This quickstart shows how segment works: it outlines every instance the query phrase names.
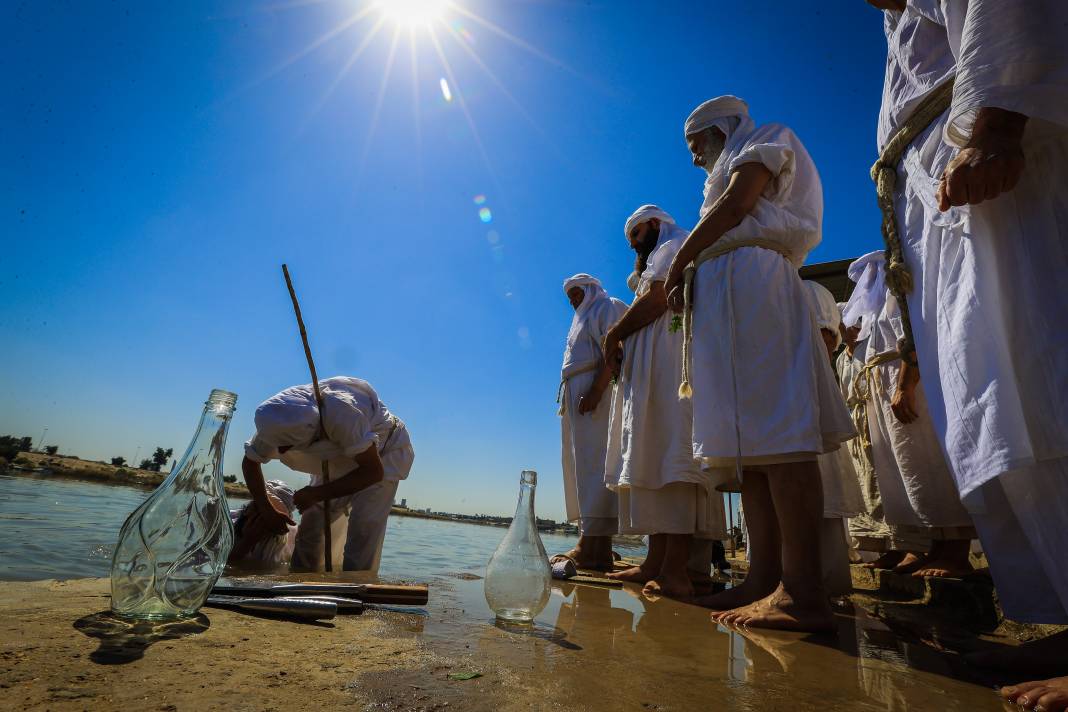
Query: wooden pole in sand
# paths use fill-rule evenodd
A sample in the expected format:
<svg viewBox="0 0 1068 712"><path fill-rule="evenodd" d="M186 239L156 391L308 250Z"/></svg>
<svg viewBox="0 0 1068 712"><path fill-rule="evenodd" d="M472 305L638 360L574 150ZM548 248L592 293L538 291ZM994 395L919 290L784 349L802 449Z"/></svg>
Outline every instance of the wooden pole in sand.
<svg viewBox="0 0 1068 712"><path fill-rule="evenodd" d="M287 265L283 264L282 269L294 309L304 350L311 374L311 379L319 415L319 438L325 437L325 431L323 423L323 401L318 381L317 374L299 304L290 276ZM322 501L324 521L323 527L325 571L332 572L332 543L330 509L329 498ZM324 485L330 481L329 462L324 459L321 463Z"/></svg>

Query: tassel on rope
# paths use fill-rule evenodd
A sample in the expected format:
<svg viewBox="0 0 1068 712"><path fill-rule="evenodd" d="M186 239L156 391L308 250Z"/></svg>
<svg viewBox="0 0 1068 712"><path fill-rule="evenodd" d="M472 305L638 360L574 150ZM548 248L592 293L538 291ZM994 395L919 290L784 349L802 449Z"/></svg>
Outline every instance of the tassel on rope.
<svg viewBox="0 0 1068 712"><path fill-rule="evenodd" d="M692 298L693 284L696 268L692 262L684 271L683 288L684 303L683 314L682 379L678 392L679 399L684 400L692 398L691 372L692 364L691 346L693 325L692 320Z"/></svg>

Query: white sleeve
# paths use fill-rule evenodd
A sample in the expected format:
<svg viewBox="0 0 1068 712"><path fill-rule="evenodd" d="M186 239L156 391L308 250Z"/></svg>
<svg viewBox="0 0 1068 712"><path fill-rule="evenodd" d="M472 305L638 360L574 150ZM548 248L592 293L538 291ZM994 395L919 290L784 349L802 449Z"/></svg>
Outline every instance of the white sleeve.
<svg viewBox="0 0 1068 712"><path fill-rule="evenodd" d="M245 443L244 448L245 456L250 460L262 464L266 463L279 457L277 448L267 443L256 432L250 440Z"/></svg>
<svg viewBox="0 0 1068 712"><path fill-rule="evenodd" d="M957 72L951 109L945 132L946 141L960 147L969 140L978 109L985 107L995 107L1019 113L1068 128L1068 18L1068 2L1060 0L943 0L948 37L957 59Z"/></svg>
<svg viewBox="0 0 1068 712"><path fill-rule="evenodd" d="M795 140L790 130L784 127L766 126L757 130L743 149L730 162L727 169L728 176L746 163L760 163L774 176L764 194L770 200L774 200L777 196L787 193L792 185L795 172L795 153L792 147Z"/></svg>
<svg viewBox="0 0 1068 712"><path fill-rule="evenodd" d="M356 399L349 397L340 397L334 394L324 394L324 428L328 439L342 449L344 457L353 457L365 451L372 445L377 443L377 436L372 428L367 408Z"/></svg>

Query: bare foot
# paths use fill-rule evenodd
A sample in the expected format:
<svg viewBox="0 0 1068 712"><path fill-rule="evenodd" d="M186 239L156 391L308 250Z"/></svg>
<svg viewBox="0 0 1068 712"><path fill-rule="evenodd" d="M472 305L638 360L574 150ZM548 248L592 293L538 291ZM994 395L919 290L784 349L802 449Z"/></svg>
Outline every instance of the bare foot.
<svg viewBox="0 0 1068 712"><path fill-rule="evenodd" d="M974 568L967 557L961 559L953 557L937 557L939 558L925 560L920 568L916 569L911 575L918 578L929 577L952 578L961 578L973 572Z"/></svg>
<svg viewBox="0 0 1068 712"><path fill-rule="evenodd" d="M1068 708L1068 677L1061 677L1041 681L1027 682L1012 686L1003 687L1000 692L1004 699L1025 709L1041 710L1041 712L1065 712Z"/></svg>
<svg viewBox="0 0 1068 712"><path fill-rule="evenodd" d="M904 552L892 550L886 552L873 561L862 564L863 568L882 570L892 569L896 566L901 563L906 554Z"/></svg>
<svg viewBox="0 0 1068 712"><path fill-rule="evenodd" d="M718 622L728 625L808 632L824 632L834 629L834 618L831 608L824 597L817 596L805 601L799 601L780 585L772 594L750 605L721 613L713 614L712 618Z"/></svg>
<svg viewBox="0 0 1068 712"><path fill-rule="evenodd" d="M610 571L613 567L613 562L608 560L599 560L586 554L580 547L576 547L566 552L552 556L550 559L550 565L554 564L561 560L568 559L574 562L576 568L583 569L601 571Z"/></svg>
<svg viewBox="0 0 1068 712"><path fill-rule="evenodd" d="M698 605L717 611L727 611L748 605L764 598L774 591L778 582L759 582L750 575L739 585L711 595L696 597L693 602Z"/></svg>
<svg viewBox="0 0 1068 712"><path fill-rule="evenodd" d="M923 566L926 562L928 558L927 554L917 554L912 552L908 552L899 564L891 569L894 572L900 574L911 574Z"/></svg>
<svg viewBox="0 0 1068 712"><path fill-rule="evenodd" d="M644 584L652 580L658 572L646 569L641 566L635 566L624 570L607 573L606 577L612 579L627 582Z"/></svg>
<svg viewBox="0 0 1068 712"><path fill-rule="evenodd" d="M694 588L690 580L686 575L678 576L665 575L661 573L654 579L647 582L641 591L643 595L652 597L661 596L687 602L694 598Z"/></svg>

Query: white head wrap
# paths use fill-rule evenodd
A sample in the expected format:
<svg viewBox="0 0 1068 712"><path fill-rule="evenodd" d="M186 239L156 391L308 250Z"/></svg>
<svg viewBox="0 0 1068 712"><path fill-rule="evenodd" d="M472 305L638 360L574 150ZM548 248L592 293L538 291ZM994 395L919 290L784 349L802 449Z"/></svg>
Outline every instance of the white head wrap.
<svg viewBox="0 0 1068 712"><path fill-rule="evenodd" d="M572 328L574 329L576 323L580 321L593 305L597 299L609 297L598 279L585 273L579 273L565 280L563 284L563 289L566 295L574 288L578 287L583 289L584 297L581 303L576 310Z"/></svg>
<svg viewBox="0 0 1068 712"><path fill-rule="evenodd" d="M842 342L839 326L841 319L840 311L831 292L818 282L811 280L803 280L808 291L809 301L815 317L818 328L830 330L834 335L836 349Z"/></svg>
<svg viewBox="0 0 1068 712"><path fill-rule="evenodd" d="M275 449L286 446L301 448L312 443L318 433L319 423L319 415L310 384L307 387L309 398L296 397L298 389L292 388L275 395L263 402L256 410L254 418L256 429L256 439L262 444Z"/></svg>
<svg viewBox="0 0 1068 712"><path fill-rule="evenodd" d="M579 336L582 324L590 310L600 301L609 297L598 279L585 273L581 273L573 276L564 281L563 286L565 294L573 288L578 287L582 288L584 292L584 297L582 302L576 310L568 333L562 368L562 372L566 373L573 364L573 349Z"/></svg>
<svg viewBox="0 0 1068 712"><path fill-rule="evenodd" d="M637 209L626 221L624 228L625 236L629 237L633 229L637 226L652 219L659 219L662 223L675 224L674 219L665 211L657 206L650 204L646 204Z"/></svg>
<svg viewBox="0 0 1068 712"><path fill-rule="evenodd" d="M724 148L705 180L704 193L705 199L700 212L702 218L710 209L719 195L713 189L730 159L739 153L740 149L755 128L755 124L748 114L748 104L737 96L725 95L705 101L691 112L684 125L684 136L688 137L710 128L716 128L723 132L726 138Z"/></svg>
<svg viewBox="0 0 1068 712"><path fill-rule="evenodd" d="M265 483L267 493L273 496L284 504L291 514L295 508L294 497L294 489L281 480L270 480Z"/></svg>
<svg viewBox="0 0 1068 712"><path fill-rule="evenodd" d="M848 278L857 284L842 313L843 323L848 327L861 323L861 328L856 340L863 341L869 337L872 325L882 310L886 300L886 290L884 278L884 270L885 256L883 251L875 251L862 256L849 265Z"/></svg>

